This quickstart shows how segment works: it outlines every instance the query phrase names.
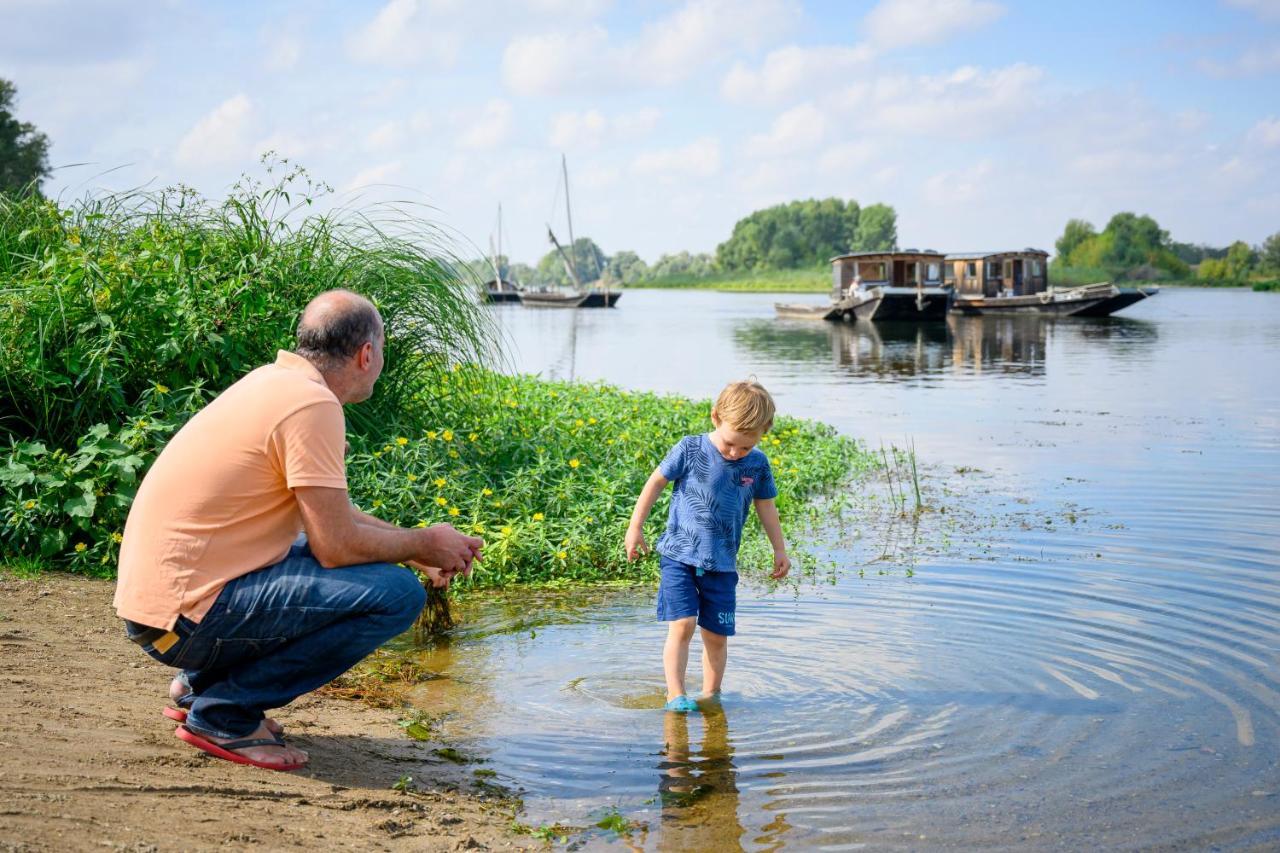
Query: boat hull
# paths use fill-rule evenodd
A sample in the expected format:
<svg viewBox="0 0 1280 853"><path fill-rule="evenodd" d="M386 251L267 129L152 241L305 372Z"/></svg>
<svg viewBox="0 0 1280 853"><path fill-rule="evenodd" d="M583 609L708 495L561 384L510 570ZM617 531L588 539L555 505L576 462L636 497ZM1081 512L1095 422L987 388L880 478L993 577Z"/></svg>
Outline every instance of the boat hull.
<svg viewBox="0 0 1280 853"><path fill-rule="evenodd" d="M589 291L586 295L586 297L579 307L586 308L610 308L614 307L622 294L618 291Z"/></svg>
<svg viewBox="0 0 1280 853"><path fill-rule="evenodd" d="M578 308L587 297L587 294L574 293L534 292L521 292L520 301L525 307L536 308Z"/></svg>
<svg viewBox="0 0 1280 853"><path fill-rule="evenodd" d="M519 292L510 290L495 290L491 289L486 292L485 297L486 301L490 303L519 303L521 300Z"/></svg>
<svg viewBox="0 0 1280 853"><path fill-rule="evenodd" d="M878 322L922 322L943 320L947 313L951 296L950 290L941 288L883 287L875 289L880 291L881 300L872 316L868 318Z"/></svg>
<svg viewBox="0 0 1280 853"><path fill-rule="evenodd" d="M1147 289L1141 288L1123 289L1115 295L1083 310L1076 312L1071 316L1084 317L1102 317L1109 316L1134 304L1157 294L1158 290L1154 288Z"/></svg>

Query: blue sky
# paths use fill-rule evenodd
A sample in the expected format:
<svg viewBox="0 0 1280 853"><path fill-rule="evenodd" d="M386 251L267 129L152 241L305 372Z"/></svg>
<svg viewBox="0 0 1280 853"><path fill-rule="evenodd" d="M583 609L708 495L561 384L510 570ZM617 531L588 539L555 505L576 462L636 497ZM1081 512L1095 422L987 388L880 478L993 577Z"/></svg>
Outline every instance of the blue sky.
<svg viewBox="0 0 1280 853"><path fill-rule="evenodd" d="M594 237L608 253L631 248L652 262L663 251L714 251L737 219L756 208L793 199L834 195L897 208L901 244L947 250L1051 245L1068 217L1084 217L1099 226L1120 209L1152 214L1178 240L1224 244L1238 238L1255 243L1280 229L1280 0L1043 3L990 0L895 0L797 3L786 0L529 0L523 3L446 0L370 2L257 2L0 0L0 74L19 86L19 115L50 134L57 173L48 190L73 195L106 188L183 183L218 196L268 148L293 158L333 186L345 204L406 197L434 206L434 218L474 244L486 245L501 201L508 247L516 260L535 261L545 250L544 223L553 213L560 152L569 156L576 232Z"/></svg>

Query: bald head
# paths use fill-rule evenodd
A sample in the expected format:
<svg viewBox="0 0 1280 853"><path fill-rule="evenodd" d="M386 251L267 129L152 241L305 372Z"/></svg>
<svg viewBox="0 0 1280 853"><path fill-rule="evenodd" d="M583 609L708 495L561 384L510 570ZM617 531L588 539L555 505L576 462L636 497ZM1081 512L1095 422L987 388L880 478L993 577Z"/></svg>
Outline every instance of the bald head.
<svg viewBox="0 0 1280 853"><path fill-rule="evenodd" d="M382 334L382 322L377 310L369 300L351 291L339 289L325 292L315 297L304 309L297 328L297 353L311 362L323 373L342 369L366 343L379 344Z"/></svg>

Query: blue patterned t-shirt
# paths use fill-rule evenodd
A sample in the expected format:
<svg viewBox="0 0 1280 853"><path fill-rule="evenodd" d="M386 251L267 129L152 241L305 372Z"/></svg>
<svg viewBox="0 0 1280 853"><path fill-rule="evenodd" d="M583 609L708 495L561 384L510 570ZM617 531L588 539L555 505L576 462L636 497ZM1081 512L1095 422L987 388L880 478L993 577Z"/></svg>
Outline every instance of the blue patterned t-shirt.
<svg viewBox="0 0 1280 853"><path fill-rule="evenodd" d="M659 473L674 484L667 526L655 548L660 554L703 571L736 571L736 556L740 545L741 533L754 499L773 499L777 492L768 457L756 447L739 460L730 461L723 456L705 433L683 437L659 465Z"/></svg>

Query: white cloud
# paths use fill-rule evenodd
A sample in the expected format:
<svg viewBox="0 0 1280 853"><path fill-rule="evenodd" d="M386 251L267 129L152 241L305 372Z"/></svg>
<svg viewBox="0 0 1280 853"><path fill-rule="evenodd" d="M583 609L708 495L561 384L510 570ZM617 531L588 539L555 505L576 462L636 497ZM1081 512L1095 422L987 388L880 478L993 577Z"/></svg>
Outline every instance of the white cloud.
<svg viewBox="0 0 1280 853"><path fill-rule="evenodd" d="M266 56L264 60L264 67L269 71L277 72L291 70L299 63L303 50L303 45L300 37L291 33L282 33L276 36L269 38L265 46Z"/></svg>
<svg viewBox="0 0 1280 853"><path fill-rule="evenodd" d="M1203 72L1215 78L1232 78L1258 76L1280 71L1280 43L1276 44L1248 48L1235 57L1225 62L1212 59L1202 59L1197 62L1197 67Z"/></svg>
<svg viewBox="0 0 1280 853"><path fill-rule="evenodd" d="M404 165L399 161L389 161L365 168L356 173L344 188L349 191L364 189L372 186L391 182L401 174Z"/></svg>
<svg viewBox="0 0 1280 853"><path fill-rule="evenodd" d="M886 50L920 44L935 44L961 32L979 28L1001 17L1006 10L1000 4L983 0L882 0L863 19L863 28L874 47Z"/></svg>
<svg viewBox="0 0 1280 853"><path fill-rule="evenodd" d="M379 65L408 66L428 62L440 67L454 66L463 44L463 32L451 26L453 22L443 18L450 5L446 0L389 0L371 21L351 36L347 41L348 54L358 61Z"/></svg>
<svg viewBox="0 0 1280 853"><path fill-rule="evenodd" d="M863 68L875 54L868 45L849 47L828 45L807 47L791 45L769 52L759 70L753 70L738 61L722 80L721 92L729 100L742 103L756 103L762 100L775 101L806 88L811 89L838 81Z"/></svg>
<svg viewBox="0 0 1280 853"><path fill-rule="evenodd" d="M306 140L291 132L277 131L261 140L252 146L252 152L256 157L269 152L274 152L279 156L295 160L310 155L314 149L313 145Z"/></svg>
<svg viewBox="0 0 1280 853"><path fill-rule="evenodd" d="M751 137L744 148L748 156L765 157L799 153L820 147L824 137L827 123L826 115L812 104L806 103L788 110L777 116L768 132Z"/></svg>
<svg viewBox="0 0 1280 853"><path fill-rule="evenodd" d="M389 120L377 126L364 137L363 145L366 150L373 152L383 152L396 149L405 142L406 130L403 122L396 120Z"/></svg>
<svg viewBox="0 0 1280 853"><path fill-rule="evenodd" d="M580 112L561 112L553 118L549 142L552 147L560 149L593 149L610 142L628 141L650 133L656 125L662 113L654 108L647 108L610 117L595 109Z"/></svg>
<svg viewBox="0 0 1280 853"><path fill-rule="evenodd" d="M927 179L924 186L924 195L927 201L936 205L948 205L969 204L988 196L992 190L1003 192L1003 185L992 181L996 169L990 159L983 159L969 167L935 174Z"/></svg>
<svg viewBox="0 0 1280 853"><path fill-rule="evenodd" d="M1280 147L1280 119L1274 118L1267 118L1261 120L1252 127L1246 136L1246 142L1264 148L1275 148Z"/></svg>
<svg viewBox="0 0 1280 853"><path fill-rule="evenodd" d="M989 135L998 128L1028 127L1029 114L1036 106L1039 83L1043 77L1042 69L1021 63L989 71L966 65L946 75L884 76L850 86L840 98L851 128L861 132L945 132L954 137L979 137Z"/></svg>
<svg viewBox="0 0 1280 853"><path fill-rule="evenodd" d="M575 91L604 92L626 87L670 85L685 79L700 67L726 58L741 49L750 49L785 30L796 15L795 6L784 0L688 0L682 7L648 25L631 41L615 42L601 25L572 31L519 36L512 39L504 51L502 67L504 81L511 90L521 95L557 95Z"/></svg>
<svg viewBox="0 0 1280 853"><path fill-rule="evenodd" d="M864 167L872 161L880 151L879 146L868 140L862 140L843 143L823 149L818 161L818 168L821 173L836 175L844 175Z"/></svg>
<svg viewBox="0 0 1280 853"><path fill-rule="evenodd" d="M710 177L719 172L721 165L721 153L719 141L711 137L703 137L682 146L652 150L640 153L632 162L632 170L638 175L662 178L697 177Z"/></svg>
<svg viewBox="0 0 1280 853"><path fill-rule="evenodd" d="M1224 0L1227 5L1252 12L1261 18L1280 19L1280 0Z"/></svg>
<svg viewBox="0 0 1280 853"><path fill-rule="evenodd" d="M479 116L475 118L472 124L457 136L457 145L462 148L471 149L487 149L500 145L509 135L512 125L512 105L503 99L492 99L487 103Z"/></svg>
<svg viewBox="0 0 1280 853"><path fill-rule="evenodd" d="M247 95L240 93L227 99L198 121L178 144L175 157L178 163L188 166L199 166L240 161L246 156L248 144L247 135L251 127L253 104Z"/></svg>

